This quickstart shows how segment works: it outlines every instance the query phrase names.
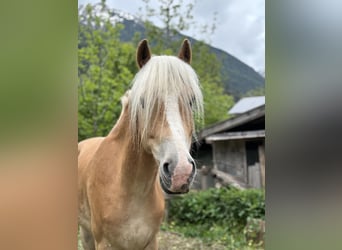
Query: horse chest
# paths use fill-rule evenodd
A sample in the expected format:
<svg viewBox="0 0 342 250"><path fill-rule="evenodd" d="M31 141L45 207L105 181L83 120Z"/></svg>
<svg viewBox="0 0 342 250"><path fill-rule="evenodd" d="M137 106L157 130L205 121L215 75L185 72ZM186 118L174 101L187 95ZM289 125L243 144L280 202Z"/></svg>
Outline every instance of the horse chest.
<svg viewBox="0 0 342 250"><path fill-rule="evenodd" d="M123 239L127 239L132 242L141 243L147 242L145 241L150 238L153 233L153 225L143 218L133 218L128 221L128 222L123 225L122 224L122 229L121 234Z"/></svg>
<svg viewBox="0 0 342 250"><path fill-rule="evenodd" d="M112 237L113 235L112 241L115 245L119 245L122 249L143 249L151 240L155 235L157 231L158 227L155 223L151 222L150 219L140 215L131 215L130 217L113 226L112 228L113 232Z"/></svg>

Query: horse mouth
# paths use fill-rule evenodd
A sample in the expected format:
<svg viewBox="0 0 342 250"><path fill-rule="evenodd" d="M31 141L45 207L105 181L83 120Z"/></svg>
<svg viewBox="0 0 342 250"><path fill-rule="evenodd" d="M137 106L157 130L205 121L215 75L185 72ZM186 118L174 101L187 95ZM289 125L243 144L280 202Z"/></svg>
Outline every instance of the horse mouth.
<svg viewBox="0 0 342 250"><path fill-rule="evenodd" d="M173 192L168 189L160 177L160 183L163 191L167 194L172 195L176 195L184 193L185 192Z"/></svg>

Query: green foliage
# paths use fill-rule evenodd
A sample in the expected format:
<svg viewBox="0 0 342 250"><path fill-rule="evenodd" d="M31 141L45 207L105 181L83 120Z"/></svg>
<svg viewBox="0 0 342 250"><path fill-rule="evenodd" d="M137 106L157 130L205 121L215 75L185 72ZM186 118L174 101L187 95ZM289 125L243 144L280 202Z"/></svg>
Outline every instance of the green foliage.
<svg viewBox="0 0 342 250"><path fill-rule="evenodd" d="M79 11L79 44L78 55L79 61L78 108L79 112L78 121L78 130L79 140L94 136L102 136L106 135L115 123L121 111L120 98L128 88L136 70L135 59L135 48L133 44L120 42L119 37L122 26L118 25L113 26L108 18L97 16L93 5L88 5L83 9ZM102 13L110 13L103 1L102 6Z"/></svg>
<svg viewBox="0 0 342 250"><path fill-rule="evenodd" d="M263 191L252 189L242 191L234 188L221 188L219 189L213 188L208 190L189 194L180 198L171 200L169 213L171 220L180 225L185 223L202 225L205 224L220 224L229 225L229 228L236 229L242 229L246 224L248 217L257 218L263 218L265 212L264 195Z"/></svg>
<svg viewBox="0 0 342 250"><path fill-rule="evenodd" d="M195 192L179 198L172 199L169 203L169 218L170 224L165 226L171 230L175 230L182 233L186 236L204 238L210 241L219 240L227 244L232 244L232 240L239 238L243 239L243 230L246 225L248 218L259 218L264 219L265 214L264 191L252 189L243 191L232 188L222 188L220 189L209 189L205 191Z"/></svg>
<svg viewBox="0 0 342 250"><path fill-rule="evenodd" d="M264 245L265 225L264 221L260 219L250 218L251 217L247 218L247 224L243 232L246 237L246 241L247 239L249 243L254 244L252 243L257 244L261 246Z"/></svg>

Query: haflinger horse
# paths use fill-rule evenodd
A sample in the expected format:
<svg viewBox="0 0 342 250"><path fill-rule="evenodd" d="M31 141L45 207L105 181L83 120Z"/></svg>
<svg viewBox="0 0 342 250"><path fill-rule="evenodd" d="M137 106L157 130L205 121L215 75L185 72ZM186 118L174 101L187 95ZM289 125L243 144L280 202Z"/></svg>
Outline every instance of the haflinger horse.
<svg viewBox="0 0 342 250"><path fill-rule="evenodd" d="M194 132L194 118L196 114L200 117L203 112L203 100L197 75L190 65L192 53L188 39L183 41L178 57L172 56L152 56L146 39L139 43L137 51L137 63L140 69L133 80L131 90L126 93L122 100L122 112L116 124L107 136L88 139L79 143L78 151L79 223L81 239L85 250L94 249L100 250L119 249L139 250L144 249L158 249L156 236L160 227L164 213L164 192L168 194L179 194L188 192L196 172L195 163L189 152Z"/></svg>

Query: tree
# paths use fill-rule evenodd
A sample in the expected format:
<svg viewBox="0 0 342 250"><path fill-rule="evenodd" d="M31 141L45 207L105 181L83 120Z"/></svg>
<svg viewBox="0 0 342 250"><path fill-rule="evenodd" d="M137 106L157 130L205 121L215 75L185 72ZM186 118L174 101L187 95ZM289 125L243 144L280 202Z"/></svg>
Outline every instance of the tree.
<svg viewBox="0 0 342 250"><path fill-rule="evenodd" d="M121 112L120 98L128 88L136 70L135 59L135 47L129 43L121 43L119 39L120 31L123 27L119 24L113 25L108 17L111 13L104 1L99 5L93 6L89 4L79 9L79 46L78 51L79 63L78 76L79 80L78 89L78 110L78 130L79 140L94 136L102 136L106 135L115 123ZM95 10L95 8L101 8L100 12Z"/></svg>
<svg viewBox="0 0 342 250"><path fill-rule="evenodd" d="M140 8L140 13L144 12L145 16L140 17L145 20L146 36L150 41L153 48L153 52L157 54L177 54L180 45L184 37L181 33L188 30L190 26L195 26L194 18L192 14L194 2L189 0L187 5L183 4L183 0L158 0L159 6L157 10L150 7L150 0L143 0L145 4L144 8ZM193 56L194 60L192 65L199 77L201 83L204 100L204 125L206 126L224 119L228 118L227 110L235 103L233 97L224 93L224 89L222 85L221 63L214 54L210 52L208 47L204 41L195 41L193 44ZM206 24L202 26L197 26L201 33L206 34L208 38L215 30L216 26L214 22L212 25ZM150 20L157 17L162 24L162 27L156 27Z"/></svg>

